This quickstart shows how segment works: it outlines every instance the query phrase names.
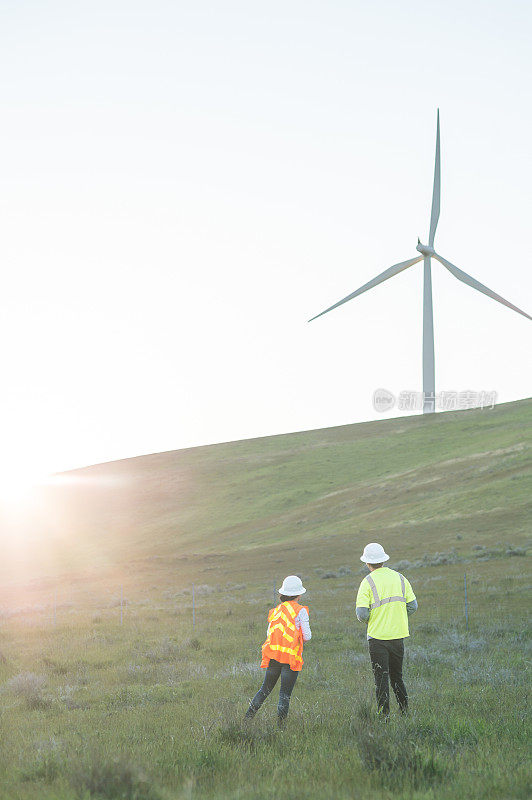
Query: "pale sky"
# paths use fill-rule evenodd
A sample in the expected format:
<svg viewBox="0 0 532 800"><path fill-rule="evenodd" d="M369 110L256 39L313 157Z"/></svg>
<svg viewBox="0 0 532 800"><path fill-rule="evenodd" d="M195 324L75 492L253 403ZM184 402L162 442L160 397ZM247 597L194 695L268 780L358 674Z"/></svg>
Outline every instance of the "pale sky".
<svg viewBox="0 0 532 800"><path fill-rule="evenodd" d="M0 0L0 192L1 476L56 471L119 458L201 444L383 418L372 407L373 389L421 390L422 263L310 325L305 321L394 263L416 256L417 235L428 241L437 106L441 112L442 198L436 249L449 260L532 314L530 234L532 169L531 4L523 0L363 2L144 1L36 2ZM499 403L530 396L531 322L461 284L433 261L437 390L496 390Z"/></svg>

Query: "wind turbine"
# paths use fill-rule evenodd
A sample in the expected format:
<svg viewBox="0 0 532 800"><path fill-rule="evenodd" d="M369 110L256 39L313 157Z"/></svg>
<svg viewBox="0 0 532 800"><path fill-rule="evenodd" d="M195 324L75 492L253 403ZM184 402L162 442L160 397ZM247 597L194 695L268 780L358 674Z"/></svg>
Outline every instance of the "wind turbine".
<svg viewBox="0 0 532 800"><path fill-rule="evenodd" d="M435 412L435 369L432 294L431 269L431 258L437 259L455 278L528 318L532 317L506 300L435 252L434 247L435 235L440 213L440 129L438 108L437 117L436 150L431 214L428 245L422 244L419 239L416 249L421 255L412 259L395 264L344 298L309 320L310 322L340 306L417 263L424 260L423 308L423 413Z"/></svg>

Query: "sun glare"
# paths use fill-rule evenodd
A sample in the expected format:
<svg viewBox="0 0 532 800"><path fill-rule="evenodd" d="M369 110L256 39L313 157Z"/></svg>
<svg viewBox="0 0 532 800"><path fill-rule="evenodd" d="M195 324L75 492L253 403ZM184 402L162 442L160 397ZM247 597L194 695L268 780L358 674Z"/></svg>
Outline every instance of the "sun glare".
<svg viewBox="0 0 532 800"><path fill-rule="evenodd" d="M33 497L37 488L46 482L46 477L43 472L20 465L4 462L0 462L0 504L5 510L18 511L22 511L27 504L29 504Z"/></svg>

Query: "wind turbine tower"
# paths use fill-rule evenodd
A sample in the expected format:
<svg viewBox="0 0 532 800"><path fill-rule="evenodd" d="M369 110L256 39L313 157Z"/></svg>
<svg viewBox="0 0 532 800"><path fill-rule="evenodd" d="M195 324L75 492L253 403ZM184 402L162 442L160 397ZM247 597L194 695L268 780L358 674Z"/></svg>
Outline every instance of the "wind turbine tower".
<svg viewBox="0 0 532 800"><path fill-rule="evenodd" d="M438 108L437 117L436 148L432 203L428 242L426 246L418 239L417 250L421 255L406 261L395 264L344 298L312 318L309 322L340 306L415 264L423 260L424 264L423 279L423 390L423 413L435 412L435 366L431 268L431 259L435 258L456 278L529 319L532 317L436 253L434 247L435 235L440 213L440 129Z"/></svg>

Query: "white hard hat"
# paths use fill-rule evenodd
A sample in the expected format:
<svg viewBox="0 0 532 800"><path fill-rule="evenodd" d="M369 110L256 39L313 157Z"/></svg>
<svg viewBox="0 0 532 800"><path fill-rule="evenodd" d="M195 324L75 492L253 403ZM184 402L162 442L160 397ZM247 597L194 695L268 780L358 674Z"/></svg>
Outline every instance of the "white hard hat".
<svg viewBox="0 0 532 800"><path fill-rule="evenodd" d="M378 564L389 560L389 556L385 552L382 546L377 543L368 543L366 546L360 560L367 564Z"/></svg>
<svg viewBox="0 0 532 800"><path fill-rule="evenodd" d="M295 575L290 575L285 578L283 582L282 586L279 590L279 594L287 596L297 596L302 594L306 592L306 589L303 587L301 579Z"/></svg>

